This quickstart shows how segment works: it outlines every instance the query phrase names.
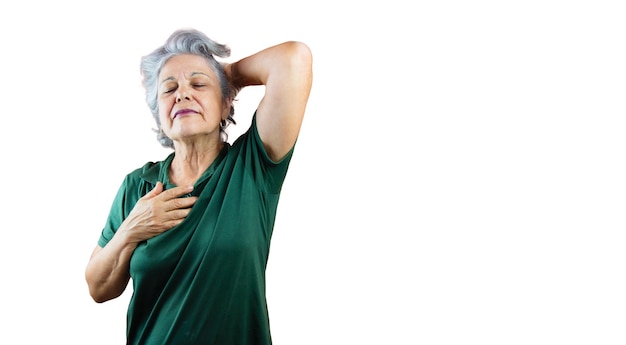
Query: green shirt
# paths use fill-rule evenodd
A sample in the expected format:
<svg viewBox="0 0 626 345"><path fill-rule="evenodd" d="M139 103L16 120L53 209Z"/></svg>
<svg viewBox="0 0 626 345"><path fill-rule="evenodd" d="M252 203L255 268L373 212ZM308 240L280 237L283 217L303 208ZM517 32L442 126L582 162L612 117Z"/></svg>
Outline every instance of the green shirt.
<svg viewBox="0 0 626 345"><path fill-rule="evenodd" d="M271 339L266 301L265 271L280 192L293 151L279 162L273 162L266 153L258 134L254 117L251 127L231 145L227 143L213 163L198 180L192 193L199 197L188 216L181 224L137 246L130 261L133 292L127 314L127 344L149 345L154 344L207 344L226 345L271 344ZM126 176L115 198L106 224L98 243L102 248L106 245L139 199L154 187L157 181L162 181L167 189L173 187L167 176L174 152L162 161L148 163Z"/></svg>

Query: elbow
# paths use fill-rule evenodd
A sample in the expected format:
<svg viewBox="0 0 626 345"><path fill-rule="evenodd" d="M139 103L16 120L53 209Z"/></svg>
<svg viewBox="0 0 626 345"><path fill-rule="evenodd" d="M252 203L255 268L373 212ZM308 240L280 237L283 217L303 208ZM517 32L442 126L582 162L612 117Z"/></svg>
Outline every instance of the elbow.
<svg viewBox="0 0 626 345"><path fill-rule="evenodd" d="M92 294L91 295L92 299L97 303L103 303L109 300L110 299L103 298L99 296Z"/></svg>
<svg viewBox="0 0 626 345"><path fill-rule="evenodd" d="M290 78L294 78L294 81L299 85L305 86L310 89L312 82L312 63L313 65L312 53L309 47L305 43L297 41L290 41L286 43L287 50L287 54L285 54L285 58L281 66L288 74Z"/></svg>
<svg viewBox="0 0 626 345"><path fill-rule="evenodd" d="M107 298L105 294L103 293L103 289L99 288L98 288L97 284L94 283L90 280L88 275L86 275L86 279L88 287L88 290L91 297L96 303L102 303L107 301L111 298Z"/></svg>
<svg viewBox="0 0 626 345"><path fill-rule="evenodd" d="M119 291L119 289L114 289L109 285L102 281L98 280L91 276L89 270L85 274L86 283L87 283L89 293L92 299L97 303L103 303L110 300L120 296L123 291Z"/></svg>
<svg viewBox="0 0 626 345"><path fill-rule="evenodd" d="M291 41L288 43L291 60L291 65L295 68L297 68L310 73L312 67L312 63L313 59L312 56L312 52L308 45L302 42L298 41Z"/></svg>
<svg viewBox="0 0 626 345"><path fill-rule="evenodd" d="M108 291L107 291L103 289L92 288L90 285L89 290L89 292L92 299L97 303L103 303L113 299L119 296L121 294L112 294Z"/></svg>
<svg viewBox="0 0 626 345"><path fill-rule="evenodd" d="M95 288L90 285L88 285L89 289L89 293L92 299L97 303L102 303L107 301L110 300L106 298L99 290Z"/></svg>
<svg viewBox="0 0 626 345"><path fill-rule="evenodd" d="M130 278L130 274L114 274L114 269L110 268L94 258L103 248L96 247L84 272L84 278L88 287L88 290L91 297L96 303L102 303L118 297L123 293Z"/></svg>
<svg viewBox="0 0 626 345"><path fill-rule="evenodd" d="M287 42L289 48L293 55L295 55L301 58L309 59L310 60L312 56L312 54L311 50L307 44L303 42L299 41L291 41Z"/></svg>

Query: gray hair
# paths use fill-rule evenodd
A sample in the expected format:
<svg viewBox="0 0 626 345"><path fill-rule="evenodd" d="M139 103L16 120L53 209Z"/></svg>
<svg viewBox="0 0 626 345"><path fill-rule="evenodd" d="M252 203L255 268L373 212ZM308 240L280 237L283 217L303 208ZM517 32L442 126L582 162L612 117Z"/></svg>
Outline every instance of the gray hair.
<svg viewBox="0 0 626 345"><path fill-rule="evenodd" d="M223 44L218 43L210 39L203 33L194 29L182 29L174 32L167 40L164 45L156 49L151 53L141 58L140 70L143 78L142 82L146 92L146 101L152 113L158 127L157 134L157 139L163 147L174 148L173 142L161 129L157 99L158 92L157 89L158 76L163 66L168 60L174 56L184 54L191 54L204 57L207 61L209 65L216 74L220 84L222 93L222 100L225 104L232 99L234 95L227 78L223 67L214 57L226 57L230 56L230 48ZM233 118L235 108L231 105L228 118L220 123L220 135L223 141L226 141L228 137L225 129L230 123L236 124Z"/></svg>

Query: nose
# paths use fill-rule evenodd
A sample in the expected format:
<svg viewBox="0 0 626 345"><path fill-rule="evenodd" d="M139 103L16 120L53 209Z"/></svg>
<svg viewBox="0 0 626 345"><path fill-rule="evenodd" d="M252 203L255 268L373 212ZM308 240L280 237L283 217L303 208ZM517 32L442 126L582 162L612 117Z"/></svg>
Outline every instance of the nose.
<svg viewBox="0 0 626 345"><path fill-rule="evenodd" d="M190 100L189 92L185 89L181 88L179 88L176 97L176 102L178 103L184 100Z"/></svg>

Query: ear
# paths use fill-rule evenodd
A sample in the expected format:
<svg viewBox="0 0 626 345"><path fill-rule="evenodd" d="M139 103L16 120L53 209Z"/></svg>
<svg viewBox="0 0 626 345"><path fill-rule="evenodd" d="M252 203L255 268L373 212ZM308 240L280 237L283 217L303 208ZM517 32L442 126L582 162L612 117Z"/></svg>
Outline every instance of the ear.
<svg viewBox="0 0 626 345"><path fill-rule="evenodd" d="M229 116L233 115L231 114L233 103L234 100L232 98L225 100L224 105L222 111L222 120L227 120Z"/></svg>

